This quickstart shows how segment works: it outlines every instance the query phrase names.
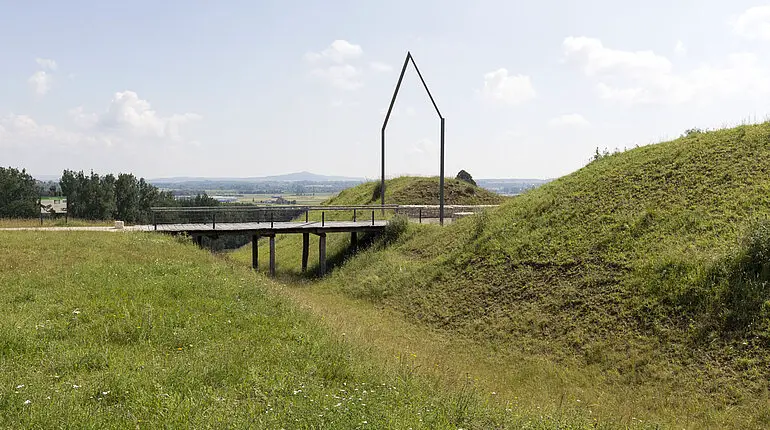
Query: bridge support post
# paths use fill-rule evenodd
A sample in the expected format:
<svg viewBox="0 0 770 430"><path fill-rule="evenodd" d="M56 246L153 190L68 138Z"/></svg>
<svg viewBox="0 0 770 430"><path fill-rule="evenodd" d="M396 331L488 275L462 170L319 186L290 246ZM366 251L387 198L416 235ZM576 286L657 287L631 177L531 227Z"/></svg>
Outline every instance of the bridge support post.
<svg viewBox="0 0 770 430"><path fill-rule="evenodd" d="M203 247L202 240L203 235L198 235L194 237L194 240L198 247L201 248Z"/></svg>
<svg viewBox="0 0 770 430"><path fill-rule="evenodd" d="M252 238L252 267L254 270L258 270L258 245L259 235L253 235Z"/></svg>
<svg viewBox="0 0 770 430"><path fill-rule="evenodd" d="M326 233L319 233L319 271L321 276L324 276L326 272Z"/></svg>
<svg viewBox="0 0 770 430"><path fill-rule="evenodd" d="M269 247L270 251L269 262L269 273L271 277L274 277L276 272L275 251L275 235L271 235L269 238Z"/></svg>
<svg viewBox="0 0 770 430"><path fill-rule="evenodd" d="M351 247L354 253L357 252L358 245L357 232L351 232Z"/></svg>
<svg viewBox="0 0 770 430"><path fill-rule="evenodd" d="M309 252L309 233L303 233L302 254L302 264L301 268L303 274L307 271Z"/></svg>

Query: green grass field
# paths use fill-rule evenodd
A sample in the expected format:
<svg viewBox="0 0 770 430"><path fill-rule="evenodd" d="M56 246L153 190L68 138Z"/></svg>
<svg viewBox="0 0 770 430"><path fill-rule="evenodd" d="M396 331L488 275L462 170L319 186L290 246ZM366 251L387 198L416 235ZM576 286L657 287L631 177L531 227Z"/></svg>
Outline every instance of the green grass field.
<svg viewBox="0 0 770 430"><path fill-rule="evenodd" d="M338 330L337 326L279 294L279 286L245 268L169 237L147 233L104 234L88 233L0 232L0 286L4 311L0 316L0 426L7 428L409 428L595 428L592 418L575 414L565 406L558 415L523 410L479 389L471 378L455 387L422 374L413 355L383 355L380 349Z"/></svg>
<svg viewBox="0 0 770 430"><path fill-rule="evenodd" d="M498 209L444 227L410 225L392 245L374 247L353 257L347 251L348 237L342 234L328 240L335 271L323 280L299 276L299 246L290 237L279 239L278 256L279 277L294 293L344 298L395 312L415 325L433 330L450 339L467 339L479 348L467 361L493 387L500 379L512 382L508 395L546 404L554 386L563 387L562 394L594 405L583 410L600 411L603 417L634 417L678 428L767 428L770 424L770 288L770 174L762 161L770 156L770 123L689 136L601 158L578 171L503 203ZM339 194L333 204L357 204L370 200L375 185L366 184ZM233 254L234 259L248 265L247 249ZM522 376L518 363L534 366ZM310 261L317 260L313 241ZM404 179L403 189L410 190L409 179ZM533 388L531 380L547 381ZM548 372L556 366L558 377ZM437 349L426 346L426 355Z"/></svg>
<svg viewBox="0 0 770 430"><path fill-rule="evenodd" d="M301 205L316 205L320 204L334 195L331 193L318 193L314 194L306 195L286 194L278 194L288 201L296 201L296 204ZM243 203L252 203L257 204L262 201L273 201L273 194L245 194L239 197L238 202Z"/></svg>
<svg viewBox="0 0 770 430"><path fill-rule="evenodd" d="M62 216L52 218L47 215L44 216L42 226L39 218L28 218L24 219L18 218L0 218L0 228L27 227L85 227L96 226L94 227L110 226L114 225L114 221L85 220L71 218L67 220Z"/></svg>

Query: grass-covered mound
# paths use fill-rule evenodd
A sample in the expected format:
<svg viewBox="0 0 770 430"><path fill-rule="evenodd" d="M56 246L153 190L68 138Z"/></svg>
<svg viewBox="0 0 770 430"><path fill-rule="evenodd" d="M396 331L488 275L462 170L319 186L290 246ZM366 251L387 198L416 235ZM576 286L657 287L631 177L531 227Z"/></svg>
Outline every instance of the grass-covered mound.
<svg viewBox="0 0 770 430"><path fill-rule="evenodd" d="M411 177L405 176L387 180L385 184L386 194L385 204L411 205L439 205L439 177ZM445 178L444 191L446 205L491 205L500 204L504 199L501 195L456 179ZM380 204L380 181L375 181L362 184L345 190L323 204L336 205L357 205Z"/></svg>
<svg viewBox="0 0 770 430"><path fill-rule="evenodd" d="M517 412L484 404L480 395L472 390L454 393L413 374L408 367L380 365L360 347L344 341L344 337L329 333L319 321L269 292L265 280L243 267L235 266L194 247L160 235L145 233L0 232L0 304L0 427L5 428L495 428L588 428L590 421L571 421L562 417L521 417Z"/></svg>
<svg viewBox="0 0 770 430"><path fill-rule="evenodd" d="M574 173L506 202L498 209L439 228L431 226L411 226L394 247L362 253L329 277L326 286L395 307L414 320L500 345L516 345L534 353L581 360L584 365L603 367L609 378L630 385L669 380L671 389L710 394L726 407L766 393L770 367L770 177L770 123L689 136L600 158ZM754 425L770 425L770 417L765 408L752 417Z"/></svg>

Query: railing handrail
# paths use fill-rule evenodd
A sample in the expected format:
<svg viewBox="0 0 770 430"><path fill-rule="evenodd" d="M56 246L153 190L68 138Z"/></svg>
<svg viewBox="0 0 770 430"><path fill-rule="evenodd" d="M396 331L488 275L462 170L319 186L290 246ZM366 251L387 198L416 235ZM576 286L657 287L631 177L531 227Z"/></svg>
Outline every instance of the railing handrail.
<svg viewBox="0 0 770 430"><path fill-rule="evenodd" d="M253 206L215 206L193 207L150 207L151 212L198 212L217 211L224 212L231 211L235 212L242 211L270 211L281 210L322 211L326 210L331 211L342 211L358 209L378 210L383 209L397 209L400 205L362 205L340 206L285 205Z"/></svg>

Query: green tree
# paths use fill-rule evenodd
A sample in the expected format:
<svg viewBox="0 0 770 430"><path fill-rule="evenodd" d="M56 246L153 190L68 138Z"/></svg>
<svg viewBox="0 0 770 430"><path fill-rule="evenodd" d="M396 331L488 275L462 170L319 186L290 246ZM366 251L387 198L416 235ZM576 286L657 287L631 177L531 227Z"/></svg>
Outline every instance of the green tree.
<svg viewBox="0 0 770 430"><path fill-rule="evenodd" d="M131 174L120 174L115 183L116 213L116 219L122 220L131 223L138 221L140 213L139 202L139 185L137 179Z"/></svg>
<svg viewBox="0 0 770 430"><path fill-rule="evenodd" d="M14 168L4 168L0 167L0 218L26 218L38 216L40 211L39 204L39 196L36 181L23 169L20 171Z"/></svg>

